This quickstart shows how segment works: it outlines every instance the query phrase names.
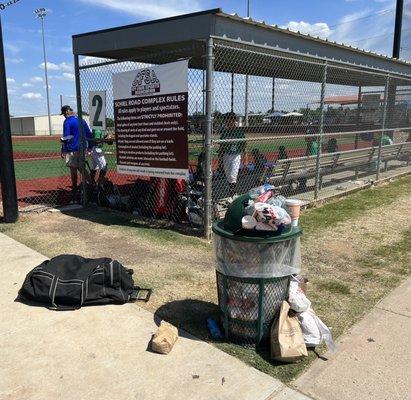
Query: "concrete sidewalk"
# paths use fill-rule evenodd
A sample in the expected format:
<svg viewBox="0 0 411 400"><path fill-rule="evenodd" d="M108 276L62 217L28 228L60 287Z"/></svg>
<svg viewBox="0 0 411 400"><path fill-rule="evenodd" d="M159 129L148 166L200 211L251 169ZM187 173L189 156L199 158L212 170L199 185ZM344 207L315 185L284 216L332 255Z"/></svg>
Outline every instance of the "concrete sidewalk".
<svg viewBox="0 0 411 400"><path fill-rule="evenodd" d="M337 343L338 353L327 361L316 360L310 369L296 381L296 387L308 395L319 400L405 400L411 398L410 381L409 376L411 368L411 279L409 279L385 298L359 323Z"/></svg>
<svg viewBox="0 0 411 400"><path fill-rule="evenodd" d="M288 388L280 382L246 365L237 359L183 332L172 352L166 356L147 352L147 346L156 328L152 314L133 304L118 306L87 307L71 312L54 312L41 307L31 307L14 301L26 274L46 258L42 255L0 233L0 248L2 252L2 279L0 283L2 317L0 321L0 359L2 365L0 371L0 399L27 400L87 399L112 400L261 400L310 400L305 396Z"/></svg>

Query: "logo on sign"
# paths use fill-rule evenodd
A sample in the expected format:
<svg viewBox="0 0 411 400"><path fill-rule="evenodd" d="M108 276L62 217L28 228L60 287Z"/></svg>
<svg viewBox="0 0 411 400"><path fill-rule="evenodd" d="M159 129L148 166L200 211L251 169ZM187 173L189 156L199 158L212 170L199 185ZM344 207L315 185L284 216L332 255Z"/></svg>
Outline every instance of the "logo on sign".
<svg viewBox="0 0 411 400"><path fill-rule="evenodd" d="M134 96L149 94L160 92L160 82L155 73L154 69L146 69L139 71L134 80L132 84L131 90L131 94Z"/></svg>

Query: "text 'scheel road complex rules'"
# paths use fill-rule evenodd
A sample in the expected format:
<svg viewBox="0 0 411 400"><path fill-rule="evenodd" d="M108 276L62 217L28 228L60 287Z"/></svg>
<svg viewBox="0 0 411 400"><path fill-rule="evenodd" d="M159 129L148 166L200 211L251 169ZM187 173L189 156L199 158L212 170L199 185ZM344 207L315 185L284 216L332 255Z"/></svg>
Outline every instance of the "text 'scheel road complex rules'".
<svg viewBox="0 0 411 400"><path fill-rule="evenodd" d="M187 126L188 102L188 60L176 62L117 74L113 76L114 113L117 147L117 169L119 173L168 178L188 178L188 149Z"/></svg>

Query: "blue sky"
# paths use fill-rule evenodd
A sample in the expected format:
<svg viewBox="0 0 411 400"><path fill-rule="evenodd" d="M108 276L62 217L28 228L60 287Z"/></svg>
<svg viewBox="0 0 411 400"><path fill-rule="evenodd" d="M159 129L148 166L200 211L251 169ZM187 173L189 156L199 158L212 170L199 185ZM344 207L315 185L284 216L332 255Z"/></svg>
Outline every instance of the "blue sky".
<svg viewBox="0 0 411 400"><path fill-rule="evenodd" d="M58 112L60 102L59 95L63 95L63 103L75 104L74 91L73 58L71 52L71 35L96 30L212 8L220 7L226 12L235 12L242 16L246 16L246 0L152 0L148 1L130 0L22 0L1 12L3 26L10 109L12 115L46 114L44 72L40 25L34 14L35 8L44 7L49 11L45 21L46 33L46 43L48 56L51 109L53 113ZM251 18L309 33L333 40L389 55L392 50L392 33L394 28L395 0L251 0ZM411 0L405 0L401 57L411 61Z"/></svg>

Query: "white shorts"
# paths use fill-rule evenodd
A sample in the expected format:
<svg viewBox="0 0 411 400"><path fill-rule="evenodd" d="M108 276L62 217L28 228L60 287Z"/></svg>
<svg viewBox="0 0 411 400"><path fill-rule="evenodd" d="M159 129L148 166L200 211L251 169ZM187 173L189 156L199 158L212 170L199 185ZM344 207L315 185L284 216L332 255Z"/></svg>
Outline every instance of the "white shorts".
<svg viewBox="0 0 411 400"><path fill-rule="evenodd" d="M93 147L91 152L92 162L92 170L105 170L107 167L107 163L102 149L98 147Z"/></svg>
<svg viewBox="0 0 411 400"><path fill-rule="evenodd" d="M224 154L223 157L223 166L227 181L231 184L237 182L237 178L239 170L241 163L241 154Z"/></svg>
<svg viewBox="0 0 411 400"><path fill-rule="evenodd" d="M79 168L80 166L80 156L78 151L74 152L70 152L65 154L65 162L68 167L73 168Z"/></svg>

